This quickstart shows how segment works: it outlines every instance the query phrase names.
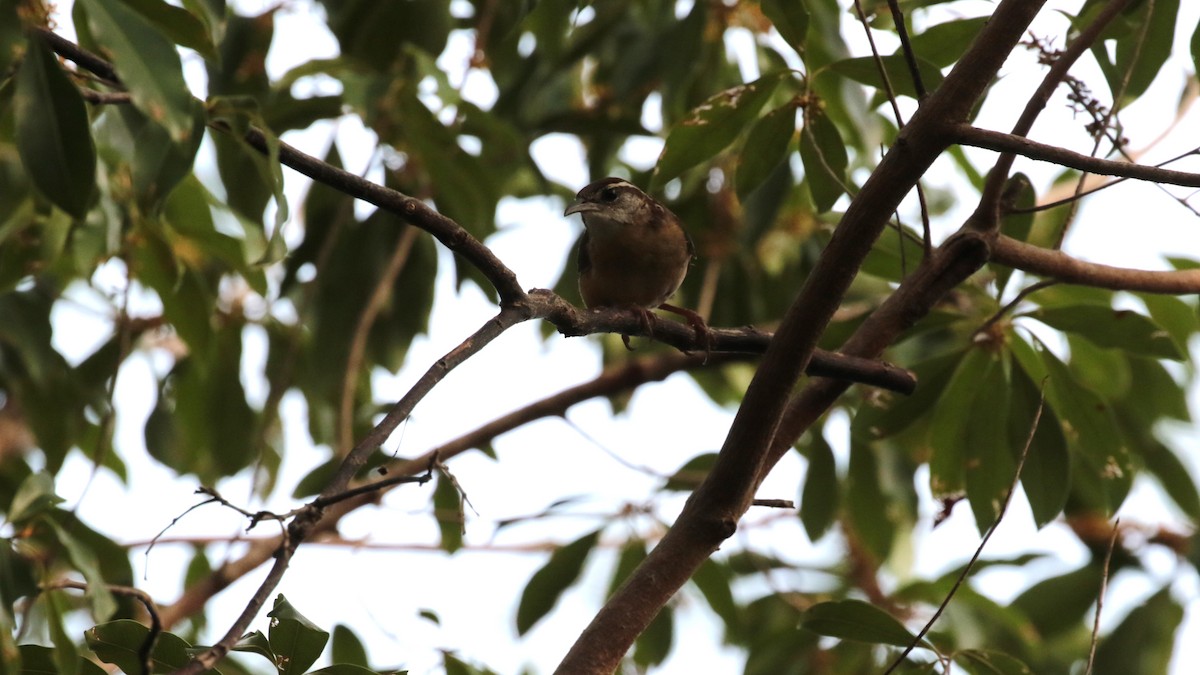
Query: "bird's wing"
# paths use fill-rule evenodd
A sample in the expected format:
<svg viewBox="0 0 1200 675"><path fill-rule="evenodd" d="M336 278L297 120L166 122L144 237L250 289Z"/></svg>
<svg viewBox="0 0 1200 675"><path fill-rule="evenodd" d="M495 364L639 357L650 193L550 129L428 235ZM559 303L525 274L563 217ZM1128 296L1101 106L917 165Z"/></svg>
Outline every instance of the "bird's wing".
<svg viewBox="0 0 1200 675"><path fill-rule="evenodd" d="M577 256L577 268L580 275L584 274L591 269L591 260L588 252L589 248L589 231L585 229L580 238Z"/></svg>

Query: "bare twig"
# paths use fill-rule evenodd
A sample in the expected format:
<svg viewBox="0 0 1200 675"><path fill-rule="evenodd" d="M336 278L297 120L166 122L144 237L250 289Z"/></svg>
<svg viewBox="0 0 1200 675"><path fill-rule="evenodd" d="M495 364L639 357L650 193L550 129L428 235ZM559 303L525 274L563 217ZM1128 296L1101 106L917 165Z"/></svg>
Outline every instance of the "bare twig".
<svg viewBox="0 0 1200 675"><path fill-rule="evenodd" d="M882 675L889 675L906 659L908 655L925 637L942 614L950 601L964 582L981 555L984 548L998 527L1005 515L1018 484L1022 470L1037 430L1044 407L1044 382L1038 405L1012 479L998 513L970 559L937 609L911 642Z"/></svg>
<svg viewBox="0 0 1200 675"><path fill-rule="evenodd" d="M990 317L975 331L974 335L979 335L986 332L989 328L1002 318L1012 311L1012 309L1030 295L1047 287L1055 285L1060 282L1052 279L1040 281L1024 288L1009 302L999 309Z"/></svg>
<svg viewBox="0 0 1200 675"><path fill-rule="evenodd" d="M919 100L923 99L927 94L907 29L904 16L897 0L888 0L889 7L905 59Z"/></svg>
<svg viewBox="0 0 1200 675"><path fill-rule="evenodd" d="M1120 518L1117 518L1113 525L1103 564L1100 590L1097 599L1097 604L1090 641L1089 655L1084 675L1092 675L1095 656L1099 638L1099 630L1102 610L1109 579L1111 560L1119 533Z"/></svg>

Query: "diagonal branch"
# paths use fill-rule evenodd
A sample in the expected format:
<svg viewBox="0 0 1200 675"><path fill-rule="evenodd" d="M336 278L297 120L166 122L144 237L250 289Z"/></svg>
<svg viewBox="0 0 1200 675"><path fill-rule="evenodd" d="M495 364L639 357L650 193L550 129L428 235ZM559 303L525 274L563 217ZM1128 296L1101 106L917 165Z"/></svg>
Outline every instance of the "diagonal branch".
<svg viewBox="0 0 1200 675"><path fill-rule="evenodd" d="M1108 289L1176 295L1200 293L1200 269L1161 271L1132 269L1082 261L1059 250L1049 250L1000 235L993 244L992 261L1061 282Z"/></svg>
<svg viewBox="0 0 1200 675"><path fill-rule="evenodd" d="M557 669L558 673L614 673L629 647L672 596L736 528L753 497L753 491L769 467L766 460L790 394L809 361L814 348L872 246L888 222L891 213L948 144L945 126L967 120L970 111L1043 4L1036 0L1004 0L998 4L990 20L941 85L923 103L847 209L838 228L782 322L753 379L711 472L689 500L672 528L587 627Z"/></svg>
<svg viewBox="0 0 1200 675"><path fill-rule="evenodd" d="M1123 161L1110 160L1087 155L1056 146L1037 142L1021 136L977 128L967 123L957 125L951 130L956 143L1014 154L1067 167L1094 174L1137 179L1158 183L1200 188L1200 173L1185 172Z"/></svg>

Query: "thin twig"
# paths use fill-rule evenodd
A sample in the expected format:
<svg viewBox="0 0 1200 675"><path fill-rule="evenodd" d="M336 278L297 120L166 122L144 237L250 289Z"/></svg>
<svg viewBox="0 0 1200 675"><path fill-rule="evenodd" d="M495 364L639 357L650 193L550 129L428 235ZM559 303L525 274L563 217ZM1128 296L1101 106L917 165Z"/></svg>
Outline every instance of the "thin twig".
<svg viewBox="0 0 1200 675"><path fill-rule="evenodd" d="M1102 609L1107 590L1111 560L1119 532L1120 518L1117 518L1113 525L1103 564L1100 590L1097 598L1097 602L1090 642L1089 655L1084 675L1091 675L1099 637L1099 631Z"/></svg>
<svg viewBox="0 0 1200 675"><path fill-rule="evenodd" d="M955 594L964 582L981 555L984 548L1004 517L1015 492L1027 457L1040 422L1044 406L1044 381L1040 393L1039 402L1011 482L999 511L970 559L933 615L905 649L882 675L889 675L906 659L908 655L925 637L942 614Z"/></svg>
<svg viewBox="0 0 1200 675"><path fill-rule="evenodd" d="M1009 302L1002 307L977 328L973 335L979 335L985 332L1000 319L1009 313L1016 306L1022 301L1035 292L1060 283L1056 280L1052 279L1046 279L1030 285L1024 288Z"/></svg>
<svg viewBox="0 0 1200 675"><path fill-rule="evenodd" d="M901 49L906 61L919 100L926 97L926 91L907 29L904 16L897 0L887 0L901 45Z"/></svg>

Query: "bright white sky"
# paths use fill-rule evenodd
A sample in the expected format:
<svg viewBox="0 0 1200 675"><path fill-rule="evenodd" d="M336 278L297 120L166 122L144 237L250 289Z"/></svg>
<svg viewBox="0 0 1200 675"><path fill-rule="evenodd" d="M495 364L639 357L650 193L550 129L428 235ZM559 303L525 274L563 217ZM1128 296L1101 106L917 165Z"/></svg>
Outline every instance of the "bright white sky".
<svg viewBox="0 0 1200 675"><path fill-rule="evenodd" d="M652 504L655 515L670 523L683 501L679 498L654 498L658 479L701 452L719 449L734 411L716 408L685 375L642 388L627 411L614 418L605 402L582 403L567 416L587 437L561 420L544 420L496 440L499 463L472 452L450 463L478 514L468 513L467 550L453 556L422 550L438 536L429 512L430 488L404 487L387 496L382 506L348 517L341 532L380 549L305 545L278 591L323 629L344 622L367 640L373 666L410 668L413 673L440 672L438 647L508 674L530 665L538 672L550 672L601 603L613 558L599 555L589 564L582 584L568 592L554 614L519 640L513 626L518 593L546 556L503 549L548 541L567 542L599 526L626 504ZM540 339L535 323L516 327L449 377L416 409L413 419L386 447L410 457L525 403L594 377L601 367L594 339ZM124 542L144 542L196 502L194 478L178 479L148 457L141 433L156 377L171 365L164 354L139 352L120 370L116 443L129 465L131 491L102 471L85 491L92 467L76 454L59 479L60 494L88 515L90 524ZM1068 250L1089 260L1162 268L1162 252L1200 257L1200 231L1191 215L1149 185L1128 185L1092 198L1068 243ZM563 203L542 200L504 200L498 217L502 230L487 242L515 270L525 288L552 285L582 224L562 218ZM1033 581L1074 569L1087 558L1062 525L1036 531L1020 494L984 557L1043 551L1047 559L1018 571L990 570L977 576L978 586L1003 603ZM408 368L375 377L380 400L396 400L428 366L496 312L480 291L469 286L459 295L442 264L430 334L415 341ZM1113 580L1102 623L1107 628L1168 579L1189 607L1172 673L1200 660L1200 646L1183 635L1200 636L1200 586L1193 574L1176 575L1176 561L1162 550L1147 554L1156 582L1119 575ZM722 645L718 625L694 589L679 597L676 644L667 673L740 673L743 657ZM736 539L800 564L828 564L842 553L835 535L812 545L792 517L757 509L749 512ZM296 0L280 11L268 68L274 78L299 62L336 55L336 45L311 2ZM930 525L935 506L930 502L910 551L913 576L933 576L964 562L979 540L968 508L961 507L934 532ZM63 309L54 316L56 346L73 361L86 356L109 330L102 303L89 291L73 288L80 307ZM335 137L348 170L367 170L376 141L352 116L284 138L318 157ZM144 588L165 603L176 597L190 548L162 543L146 559L139 548L132 557ZM1157 84L1152 97L1123 114L1134 148L1142 147L1169 125L1184 81ZM301 397L285 398L287 449L282 478L283 492L327 455L307 438ZM567 136L538 141L533 156L548 175L578 188L587 182L580 146ZM209 505L172 528L171 537L232 538L246 525L240 517ZM1184 529L1185 520L1146 485L1138 485L1121 515L1129 521ZM262 576L255 573L230 587L209 605L216 639L242 607ZM1089 150L1069 114L1052 105L1034 130L1033 137ZM761 497L796 499L804 464L793 455L782 462L760 492ZM1196 112L1143 161L1154 162L1200 144L1200 116ZM584 497L572 516L494 531L498 520L535 513L565 497ZM262 333L249 329L244 383L255 401L266 397L258 369L264 344ZM992 97L997 101L1022 101L1035 84L1014 64ZM459 34L439 61L460 84L471 44ZM473 72L462 85L465 97L487 106L496 93L487 76ZM650 166L662 145L658 139L641 139L626 149L629 161ZM1016 112L998 105L986 107L979 123L1004 131ZM295 214L309 181L285 170L289 198ZM1042 36L1061 36L1064 22L1048 9L1035 29ZM221 484L222 494L237 501L249 494L245 476ZM198 56L188 53L189 82L203 93L203 68ZM654 532L650 520L611 527L613 542L631 530ZM962 16L990 12L992 2L954 4ZM1195 447L1195 429L1172 429L1177 447ZM100 282L116 292L125 283L121 269L109 269ZM239 545L211 547L212 563L241 554ZM811 573L778 578L783 585L821 583L821 576ZM242 13L259 13L276 3L246 0L236 3ZM1044 181L1050 175L1045 166L1025 161L1017 167ZM71 37L70 2L59 3L62 32ZM296 505L284 496L253 507L286 510ZM143 296L135 312L156 313L157 301ZM417 616L426 607L441 615L440 627ZM1181 25L1195 26L1200 6L1184 2L1190 15ZM286 225L293 245L301 236L300 222ZM830 438L844 465L845 439ZM973 194L965 192L960 217L973 207ZM1170 63L1168 72L1191 71L1189 63ZM747 599L765 588L738 588ZM1073 8L1080 2L1051 2L1051 6ZM731 37L731 50L748 37ZM981 167L992 153L977 152ZM252 627L266 630L265 614ZM943 220L948 232L959 218ZM367 175L379 179L377 165Z"/></svg>

